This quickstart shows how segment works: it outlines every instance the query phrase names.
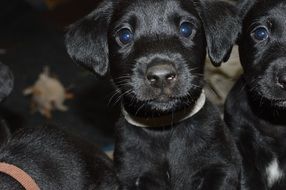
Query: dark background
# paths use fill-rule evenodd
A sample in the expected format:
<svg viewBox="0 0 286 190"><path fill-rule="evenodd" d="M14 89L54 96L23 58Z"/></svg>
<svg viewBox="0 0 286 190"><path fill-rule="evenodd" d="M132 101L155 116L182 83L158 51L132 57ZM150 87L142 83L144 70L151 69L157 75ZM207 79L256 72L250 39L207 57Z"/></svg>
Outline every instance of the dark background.
<svg viewBox="0 0 286 190"><path fill-rule="evenodd" d="M114 92L108 80L109 79L100 79L76 65L69 57L66 52L64 44L64 36L67 26L96 8L97 0L71 0L52 9L48 9L44 4L40 6L35 7L23 0L0 0L0 49L4 49L5 53L0 53L0 61L10 67L14 74L15 80L15 85L12 93L1 106L0 111L2 116L7 120L10 127L14 130L24 127L40 127L45 124L50 123L58 125L59 127L72 134L101 146L107 146L112 145L114 124L118 116L119 110L118 105L114 105L114 100L109 105L108 103ZM70 109L66 112L55 111L51 120L48 120L38 113L31 113L30 98L23 96L23 90L34 83L42 71L44 66L49 66L51 73L57 77L76 97L72 100L67 100L65 103Z"/></svg>

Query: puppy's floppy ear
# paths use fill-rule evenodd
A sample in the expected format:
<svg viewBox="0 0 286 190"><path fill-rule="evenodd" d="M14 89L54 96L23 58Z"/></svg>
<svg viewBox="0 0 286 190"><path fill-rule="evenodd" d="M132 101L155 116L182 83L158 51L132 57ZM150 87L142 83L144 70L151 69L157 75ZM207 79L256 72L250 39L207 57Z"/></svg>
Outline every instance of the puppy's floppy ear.
<svg viewBox="0 0 286 190"><path fill-rule="evenodd" d="M247 14L253 6L257 1L258 0L240 0L238 4L239 11L241 20L243 20Z"/></svg>
<svg viewBox="0 0 286 190"><path fill-rule="evenodd" d="M10 70L9 67L1 63L0 64L0 102L8 96L9 96L13 88L14 84L14 79L13 75Z"/></svg>
<svg viewBox="0 0 286 190"><path fill-rule="evenodd" d="M236 41L241 30L241 20L239 17L239 10L237 6L238 2L223 0L195 0L195 6L203 23L207 44L208 53L210 58L212 62L215 66L219 66L222 62L227 61L231 52L232 48Z"/></svg>
<svg viewBox="0 0 286 190"><path fill-rule="evenodd" d="M114 4L112 0L105 0L104 2L100 3L98 7L92 12L88 15L82 19L75 23L70 26L66 35L65 40L68 54L78 63L90 70L102 76L105 75L108 69L108 51L107 36L108 28L111 17L113 10L113 4Z"/></svg>
<svg viewBox="0 0 286 190"><path fill-rule="evenodd" d="M239 14L242 24L242 29L243 27L243 21L247 15L248 13L257 1L258 0L240 0L239 4L238 5L240 16ZM239 44L241 38L241 34L238 38L237 43Z"/></svg>

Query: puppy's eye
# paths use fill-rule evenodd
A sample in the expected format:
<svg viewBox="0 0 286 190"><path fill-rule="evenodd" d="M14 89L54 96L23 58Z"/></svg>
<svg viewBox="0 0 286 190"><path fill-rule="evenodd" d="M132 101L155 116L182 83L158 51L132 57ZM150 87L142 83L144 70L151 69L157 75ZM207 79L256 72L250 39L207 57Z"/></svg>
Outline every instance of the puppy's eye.
<svg viewBox="0 0 286 190"><path fill-rule="evenodd" d="M191 36L193 32L193 27L191 23L187 22L183 22L180 26L180 33L182 36L187 38Z"/></svg>
<svg viewBox="0 0 286 190"><path fill-rule="evenodd" d="M119 44L124 45L131 43L133 40L133 34L129 29L125 28L123 29L121 29L118 33L117 40Z"/></svg>
<svg viewBox="0 0 286 190"><path fill-rule="evenodd" d="M263 27L259 27L257 28L253 31L253 35L252 33L254 39L259 41L263 41L267 39L268 39L269 35L269 33L267 29L268 28Z"/></svg>

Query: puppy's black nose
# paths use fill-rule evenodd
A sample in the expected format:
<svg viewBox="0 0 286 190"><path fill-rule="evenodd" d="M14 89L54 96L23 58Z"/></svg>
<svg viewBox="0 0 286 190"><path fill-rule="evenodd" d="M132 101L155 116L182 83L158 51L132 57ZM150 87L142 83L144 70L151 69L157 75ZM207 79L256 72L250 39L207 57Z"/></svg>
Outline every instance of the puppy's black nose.
<svg viewBox="0 0 286 190"><path fill-rule="evenodd" d="M278 81L281 86L285 89L286 89L286 74L280 74L278 78Z"/></svg>
<svg viewBox="0 0 286 190"><path fill-rule="evenodd" d="M174 67L172 65L168 64L157 64L159 65L155 65L148 68L146 73L146 77L151 86L157 88L168 87L170 86L176 81L177 77L176 71Z"/></svg>

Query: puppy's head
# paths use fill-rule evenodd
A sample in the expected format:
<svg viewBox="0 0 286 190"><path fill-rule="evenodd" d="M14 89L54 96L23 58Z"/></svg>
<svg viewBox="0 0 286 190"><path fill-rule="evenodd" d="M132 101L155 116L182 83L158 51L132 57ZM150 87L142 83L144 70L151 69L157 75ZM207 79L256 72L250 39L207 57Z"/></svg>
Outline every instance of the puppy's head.
<svg viewBox="0 0 286 190"><path fill-rule="evenodd" d="M267 102L271 102L272 105L286 107L286 31L286 2L282 0L268 1L256 0L244 20L243 25L243 31L239 41L239 48L241 59L245 74L244 75L250 94L260 101L264 100Z"/></svg>
<svg viewBox="0 0 286 190"><path fill-rule="evenodd" d="M240 26L237 11L234 5L225 1L203 0L125 0L110 1L106 0L95 10L89 15L71 26L66 37L68 53L82 65L100 75L104 75L109 72L114 82L122 94L125 106L136 111L142 110L146 113L157 112L165 113L183 108L196 102L202 90L203 84L203 71L206 49L213 63L217 65L226 60L240 30Z"/></svg>

